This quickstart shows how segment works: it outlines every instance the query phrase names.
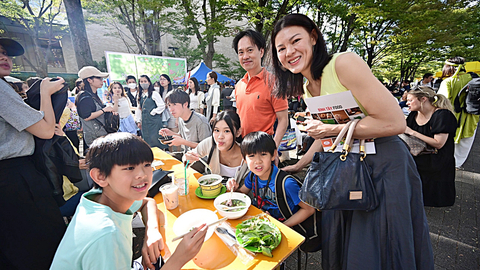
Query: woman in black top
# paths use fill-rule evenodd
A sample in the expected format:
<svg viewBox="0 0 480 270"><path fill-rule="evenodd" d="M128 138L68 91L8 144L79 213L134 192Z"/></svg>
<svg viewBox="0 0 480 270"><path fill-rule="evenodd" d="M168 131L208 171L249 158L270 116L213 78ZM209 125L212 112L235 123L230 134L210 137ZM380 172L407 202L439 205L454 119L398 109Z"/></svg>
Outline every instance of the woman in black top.
<svg viewBox="0 0 480 270"><path fill-rule="evenodd" d="M407 124L406 133L419 139L438 150L438 154L433 154L421 155L414 157L422 181L424 205L440 207L445 206L453 206L455 199L455 170L454 147L454 138L456 131L457 124L450 101L441 94L437 94L429 87L422 86L410 91L407 96L407 104L411 112L407 119Z"/></svg>
<svg viewBox="0 0 480 270"><path fill-rule="evenodd" d="M91 145L96 138L106 135L108 135L104 127L105 123L103 114L106 112L110 112L114 111L112 106L105 107L102 101L97 94L97 89L103 87L103 78L108 77L108 73L103 73L94 67L90 66L85 66L78 72L78 76L84 81L84 90L77 96L76 103L78 113L82 124L84 137L87 147Z"/></svg>

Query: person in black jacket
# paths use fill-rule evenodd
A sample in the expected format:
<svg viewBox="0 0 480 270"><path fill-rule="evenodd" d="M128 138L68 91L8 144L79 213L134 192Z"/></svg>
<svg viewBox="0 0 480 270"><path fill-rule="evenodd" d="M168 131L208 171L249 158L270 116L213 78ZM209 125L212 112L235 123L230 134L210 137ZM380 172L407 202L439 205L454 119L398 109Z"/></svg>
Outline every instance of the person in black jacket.
<svg viewBox="0 0 480 270"><path fill-rule="evenodd" d="M137 81L135 77L131 75L128 75L126 79L127 84L127 88L125 88L127 97L129 98L132 105L132 107L137 107L138 89Z"/></svg>

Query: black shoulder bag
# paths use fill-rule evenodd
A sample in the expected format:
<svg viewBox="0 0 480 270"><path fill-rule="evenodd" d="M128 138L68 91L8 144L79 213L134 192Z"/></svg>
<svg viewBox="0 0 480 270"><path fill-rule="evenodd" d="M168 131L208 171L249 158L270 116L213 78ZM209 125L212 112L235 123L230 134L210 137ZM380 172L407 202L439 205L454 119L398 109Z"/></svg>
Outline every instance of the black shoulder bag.
<svg viewBox="0 0 480 270"><path fill-rule="evenodd" d="M104 124L99 120L96 118L92 120L94 120L104 128L107 133L113 133L118 132L120 124L120 118L118 114L114 114L111 112L104 112L104 118L105 124ZM105 106L99 102L89 93L85 91L93 100L93 101L101 107L104 108Z"/></svg>

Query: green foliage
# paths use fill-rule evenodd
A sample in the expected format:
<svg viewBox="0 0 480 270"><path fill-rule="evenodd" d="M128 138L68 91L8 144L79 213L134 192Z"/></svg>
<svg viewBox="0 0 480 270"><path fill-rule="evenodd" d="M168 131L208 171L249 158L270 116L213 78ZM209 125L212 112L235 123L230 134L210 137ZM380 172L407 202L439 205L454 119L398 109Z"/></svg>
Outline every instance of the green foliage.
<svg viewBox="0 0 480 270"><path fill-rule="evenodd" d="M219 70L224 75L228 77L237 81L241 79L244 75L245 71L241 66L238 61L234 60L231 60L223 55L224 54L215 54L213 59L214 63L214 70Z"/></svg>
<svg viewBox="0 0 480 270"><path fill-rule="evenodd" d="M43 77L47 76L48 72L48 60L51 56L51 52L50 47L52 43L52 39L59 39L61 30L64 28L55 24L56 19L63 19L61 13L62 0L24 0L20 1L12 0L5 0L0 2L0 14L24 27L26 31L32 38L34 48L35 60L30 58L32 67L36 72L38 76ZM42 48L40 38L46 40L47 48Z"/></svg>
<svg viewBox="0 0 480 270"><path fill-rule="evenodd" d="M110 1L98 0L83 0L84 8L94 15L85 18L88 22L104 24L116 29L116 34L124 41L125 45L135 53L155 55L160 51L161 37L170 29L175 25L172 19L171 21L168 15L170 14L164 10L173 6L173 1L169 0L163 1L129 0L114 0ZM119 24L125 25L129 31L131 36L121 31ZM132 48L130 40L132 37L136 48Z"/></svg>
<svg viewBox="0 0 480 270"><path fill-rule="evenodd" d="M102 56L102 60L98 62L96 61L92 61L94 62L94 66L98 69L103 72L108 72L107 67L106 60L105 56Z"/></svg>

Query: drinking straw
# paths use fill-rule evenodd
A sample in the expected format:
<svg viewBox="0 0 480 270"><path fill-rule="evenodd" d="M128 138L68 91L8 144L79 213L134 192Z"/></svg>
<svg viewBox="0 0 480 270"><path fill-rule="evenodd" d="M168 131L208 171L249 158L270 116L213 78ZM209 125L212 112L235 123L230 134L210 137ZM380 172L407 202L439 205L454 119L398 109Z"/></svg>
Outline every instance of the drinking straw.
<svg viewBox="0 0 480 270"><path fill-rule="evenodd" d="M189 162L189 160L187 160L185 167L184 173L185 177L185 195L187 195L187 169Z"/></svg>

